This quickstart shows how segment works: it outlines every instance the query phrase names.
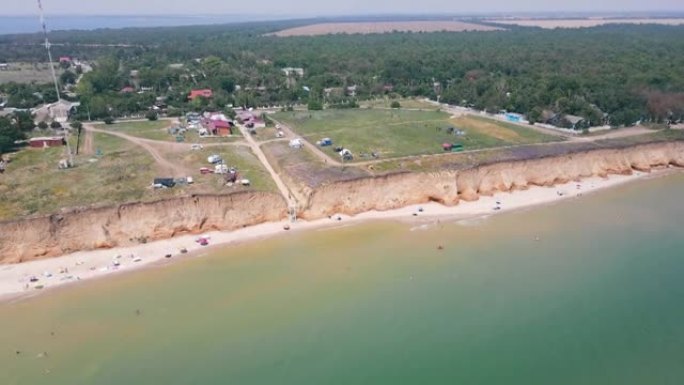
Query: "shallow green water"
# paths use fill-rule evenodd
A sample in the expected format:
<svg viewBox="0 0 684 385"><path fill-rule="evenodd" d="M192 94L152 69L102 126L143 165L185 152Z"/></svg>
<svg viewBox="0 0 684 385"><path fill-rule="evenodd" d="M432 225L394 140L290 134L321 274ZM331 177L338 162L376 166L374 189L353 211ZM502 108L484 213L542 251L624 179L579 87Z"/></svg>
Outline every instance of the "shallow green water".
<svg viewBox="0 0 684 385"><path fill-rule="evenodd" d="M643 182L553 206L460 223L440 223L423 229L396 223L380 223L311 232L233 247L211 256L180 261L159 268L88 283L17 303L0 305L0 384L590 384L684 384L684 229L684 175Z"/></svg>

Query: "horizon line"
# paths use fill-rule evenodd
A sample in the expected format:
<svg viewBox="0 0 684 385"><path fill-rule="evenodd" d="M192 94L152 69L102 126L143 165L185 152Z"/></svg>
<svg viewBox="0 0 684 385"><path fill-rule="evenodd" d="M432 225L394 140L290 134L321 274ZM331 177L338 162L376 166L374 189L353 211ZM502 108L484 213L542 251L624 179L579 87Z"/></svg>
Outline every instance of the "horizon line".
<svg viewBox="0 0 684 385"><path fill-rule="evenodd" d="M162 17L182 17L186 18L201 17L246 16L280 17L309 18L348 17L400 16L429 17L455 17L498 15L546 15L553 13L584 15L605 15L616 14L620 15L673 13L672 17L684 17L684 8L682 9L624 10L604 10L600 11L582 10L558 10L536 11L485 11L430 13L423 13L407 11L396 11L392 12L376 11L357 13L334 13L330 14L322 13L286 13L276 12L269 14L258 12L212 13L198 13L194 14L180 13L107 13L47 13L52 16L87 17L147 17L151 16ZM21 13L0 15L0 17L36 17L37 13ZM664 15L652 15L656 16L666 16Z"/></svg>

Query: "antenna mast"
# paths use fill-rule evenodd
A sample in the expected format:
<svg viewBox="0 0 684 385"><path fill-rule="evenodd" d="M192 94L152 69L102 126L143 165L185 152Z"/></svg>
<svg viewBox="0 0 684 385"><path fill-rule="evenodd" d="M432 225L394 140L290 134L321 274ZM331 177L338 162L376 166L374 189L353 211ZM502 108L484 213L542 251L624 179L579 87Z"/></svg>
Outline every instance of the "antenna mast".
<svg viewBox="0 0 684 385"><path fill-rule="evenodd" d="M48 31L46 25L43 8L41 0L37 0L39 11L41 27L44 35L45 45L47 52L52 76L57 98L57 103L61 102L61 97L59 89L59 85L54 67L53 60L50 49L51 45L48 38ZM64 128L65 132L65 140L68 154L69 162L69 167L73 166L73 155L71 151L68 137L69 131Z"/></svg>

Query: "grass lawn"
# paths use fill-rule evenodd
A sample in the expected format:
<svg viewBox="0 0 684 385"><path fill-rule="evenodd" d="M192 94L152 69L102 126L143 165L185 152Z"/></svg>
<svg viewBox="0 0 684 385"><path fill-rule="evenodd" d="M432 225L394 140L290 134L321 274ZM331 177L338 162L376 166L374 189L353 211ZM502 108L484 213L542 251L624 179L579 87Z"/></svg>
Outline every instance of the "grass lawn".
<svg viewBox="0 0 684 385"><path fill-rule="evenodd" d="M274 118L285 123L307 140L313 143L325 137L330 137L333 141L334 145L325 149L333 158L339 156L333 152L332 147L341 146L349 149L355 156L354 162L372 159L363 155L375 152L382 158L392 158L404 156L442 153L442 143L462 143L466 151L503 146L555 141L561 141L559 137L543 134L528 128L475 116L468 116L453 118L446 112L432 111L356 109L354 110L338 110L283 112L275 114ZM457 136L446 131L449 126L465 131L465 136Z"/></svg>
<svg viewBox="0 0 684 385"><path fill-rule="evenodd" d="M97 128L102 129L121 132L132 136L154 140L171 141L175 141L175 137L168 133L167 128L172 125L172 121L162 120L156 121L123 122L115 122L114 124L108 125L104 124L96 125Z"/></svg>
<svg viewBox="0 0 684 385"><path fill-rule="evenodd" d="M57 165L59 160L66 155L63 147L57 148L39 149L25 148L15 154L5 173L1 176L0 191L0 220L34 214L44 214L56 212L63 207L74 207L95 204L110 204L144 199L155 173L151 158L140 148L121 139L108 135L96 133L94 138L96 145L102 151L102 156L95 162L90 162L86 156L76 157L76 167L68 170L58 170Z"/></svg>
<svg viewBox="0 0 684 385"><path fill-rule="evenodd" d="M358 102L362 108L391 108L391 103L395 101L400 103L401 108L406 109L420 109L436 111L440 108L434 104L424 101L420 99L408 98L395 99L385 98Z"/></svg>
<svg viewBox="0 0 684 385"><path fill-rule="evenodd" d="M251 151L250 147L244 146L227 146L223 147L217 147L205 148L201 150L190 150L180 156L177 160L187 167L193 170L192 174L195 180L195 185L192 186L192 190L199 190L195 192L227 192L235 190L246 189L264 191L276 191L276 186L270 175ZM234 167L238 170L240 179L249 179L251 183L251 187L234 186L232 189L225 186L223 175L217 175L211 174L201 175L198 170L202 167L207 167L212 169L215 167L207 162L207 158L213 154L218 154L224 159L225 163L228 167Z"/></svg>

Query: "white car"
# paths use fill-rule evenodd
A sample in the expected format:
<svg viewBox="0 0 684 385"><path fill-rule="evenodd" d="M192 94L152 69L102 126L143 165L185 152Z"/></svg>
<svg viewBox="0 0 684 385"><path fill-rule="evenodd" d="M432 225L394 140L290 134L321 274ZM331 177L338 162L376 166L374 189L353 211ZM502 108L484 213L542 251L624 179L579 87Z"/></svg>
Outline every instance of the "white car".
<svg viewBox="0 0 684 385"><path fill-rule="evenodd" d="M222 158L218 155L217 154L213 154L207 158L207 161L211 164L216 164L222 162Z"/></svg>

